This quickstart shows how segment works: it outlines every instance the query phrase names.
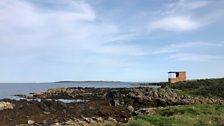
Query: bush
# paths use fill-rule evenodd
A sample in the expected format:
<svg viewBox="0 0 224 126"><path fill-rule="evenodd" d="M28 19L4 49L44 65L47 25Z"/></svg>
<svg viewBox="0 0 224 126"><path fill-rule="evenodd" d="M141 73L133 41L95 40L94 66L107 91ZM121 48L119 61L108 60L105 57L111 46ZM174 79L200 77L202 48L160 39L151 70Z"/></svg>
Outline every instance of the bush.
<svg viewBox="0 0 224 126"><path fill-rule="evenodd" d="M178 89L182 91L183 91L182 94L195 95L199 95L207 97L215 97L224 98L224 78L220 78L222 79L212 79L198 80L192 81L180 82L172 84L170 84L167 86L174 89Z"/></svg>

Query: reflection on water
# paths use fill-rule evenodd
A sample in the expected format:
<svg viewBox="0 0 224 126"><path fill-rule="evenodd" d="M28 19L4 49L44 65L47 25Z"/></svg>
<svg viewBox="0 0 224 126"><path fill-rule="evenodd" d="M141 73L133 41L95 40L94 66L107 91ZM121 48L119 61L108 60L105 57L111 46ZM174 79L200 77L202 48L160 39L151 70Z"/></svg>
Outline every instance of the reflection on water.
<svg viewBox="0 0 224 126"><path fill-rule="evenodd" d="M45 100L50 101L55 100L53 101L58 101L66 103L80 102L86 102L89 100L76 99L43 99ZM32 101L36 101L41 102L41 100L44 100L42 99L28 99L17 97L12 97L12 99L17 100L21 100Z"/></svg>

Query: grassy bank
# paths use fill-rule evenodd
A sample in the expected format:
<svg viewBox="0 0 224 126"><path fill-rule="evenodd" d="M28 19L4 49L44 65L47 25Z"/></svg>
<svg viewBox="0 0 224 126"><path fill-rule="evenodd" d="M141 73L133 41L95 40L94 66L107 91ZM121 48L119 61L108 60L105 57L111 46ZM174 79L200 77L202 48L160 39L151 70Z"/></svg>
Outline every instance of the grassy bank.
<svg viewBox="0 0 224 126"><path fill-rule="evenodd" d="M219 126L224 125L224 105L188 105L186 106L177 106L161 108L156 108L154 113L156 113L154 115L146 116L139 116L135 117L128 122L127 124L123 124L122 126ZM171 88L176 90L179 95L189 95L198 96L213 97L224 98L224 78L220 78L222 79L212 79L198 80L182 82L177 83L173 84L169 84L166 88Z"/></svg>
<svg viewBox="0 0 224 126"><path fill-rule="evenodd" d="M149 116L138 116L131 120L126 124L121 125L124 126L206 126L217 126L224 125L224 105L190 105L186 106L178 106L172 107L158 108L154 110L156 114Z"/></svg>
<svg viewBox="0 0 224 126"><path fill-rule="evenodd" d="M171 84L167 85L171 88L176 89L178 89L183 92L180 93L191 95L201 95L207 97L215 97L224 98L224 78L220 78L222 79L211 79L199 80L191 81L181 82L173 84Z"/></svg>

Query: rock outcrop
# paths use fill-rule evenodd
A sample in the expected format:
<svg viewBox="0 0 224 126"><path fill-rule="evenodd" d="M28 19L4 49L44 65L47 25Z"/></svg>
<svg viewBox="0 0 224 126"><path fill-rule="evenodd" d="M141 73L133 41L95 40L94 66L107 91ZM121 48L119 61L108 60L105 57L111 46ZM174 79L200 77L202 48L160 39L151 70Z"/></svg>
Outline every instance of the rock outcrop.
<svg viewBox="0 0 224 126"><path fill-rule="evenodd" d="M200 104L224 104L224 102L222 99L216 98L197 96L191 96L179 95L175 89L165 88L154 88L140 87L138 88L62 88L50 89L45 92L37 92L30 95L26 97L31 99L25 99L18 101L6 101L12 103L16 105L13 111L6 110L11 117L15 120L15 115L19 115L25 119L26 125L33 123L36 125L58 125L73 126L92 125L111 124L115 125L120 122L127 122L130 117L137 115L146 114L153 115L156 111L152 108L160 107L181 105ZM81 99L86 101L84 102L80 102L64 103L56 99ZM13 104L7 103L1 108L8 109L13 109ZM8 116L3 115L4 109L0 115L3 119L8 119ZM4 125L9 122L1 122L0 118L0 124ZM11 121L11 125L18 124ZM27 124L27 120L33 120L35 122L29 121ZM27 119L27 115L34 118L29 118ZM1 107L1 101L0 104Z"/></svg>
<svg viewBox="0 0 224 126"><path fill-rule="evenodd" d="M224 102L222 99L216 98L211 98L199 96L191 96L177 95L174 90L170 89L154 89L144 88L140 88L138 89L132 89L116 90L111 90L106 96L106 97L112 106L125 105L131 105L135 107L142 107L146 106L151 107L158 107L163 106L161 107L168 106L180 105L199 104L223 104Z"/></svg>
<svg viewBox="0 0 224 126"><path fill-rule="evenodd" d="M53 88L49 89L45 92L37 92L33 93L33 96L29 97L31 96L26 97L25 95L25 98L34 99L34 98L47 99L84 99L89 100L100 99L104 98L104 97L106 93L110 89L104 88L106 89L92 88L83 88L79 87L81 88Z"/></svg>
<svg viewBox="0 0 224 126"><path fill-rule="evenodd" d="M113 106L126 106L130 105L134 107L149 107L170 106L178 105L199 104L222 104L224 103L222 99L217 98L213 98L198 96L192 96L178 95L175 91L174 89L164 88L99 88L58 88L54 89L49 89L45 92L39 92L33 93L33 96L29 96L28 98L32 98L33 99L37 98L44 99L50 99L48 98L55 99L73 99L94 100L106 100Z"/></svg>

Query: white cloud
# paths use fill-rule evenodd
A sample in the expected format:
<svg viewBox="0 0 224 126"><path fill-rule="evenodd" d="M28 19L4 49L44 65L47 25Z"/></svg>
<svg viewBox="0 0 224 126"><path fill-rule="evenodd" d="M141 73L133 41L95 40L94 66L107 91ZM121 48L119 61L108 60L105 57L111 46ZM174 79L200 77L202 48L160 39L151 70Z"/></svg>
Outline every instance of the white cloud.
<svg viewBox="0 0 224 126"><path fill-rule="evenodd" d="M99 23L97 15L90 5L82 1L64 0L55 0L50 3L50 6L46 8L39 6L28 1L0 0L0 7L0 57L2 62L16 60L19 62L30 64L36 64L37 61L44 60L41 64L44 67L48 67L42 64L48 64L49 61L55 62L51 64L64 63L73 63L74 67L78 66L89 65L85 63L88 59L96 61L101 61L101 64L110 65L114 67L122 66L124 63L120 57L128 54L136 49L130 46L115 46L108 44L114 41L125 41L135 36L133 33L120 35L120 29L116 24L104 22L101 17L101 21ZM112 63L108 64L107 58L113 59ZM104 54L109 54L111 57L105 57ZM91 66L98 65L95 61ZM55 11L53 6L57 6ZM117 65L116 66L112 64L113 62Z"/></svg>
<svg viewBox="0 0 224 126"><path fill-rule="evenodd" d="M205 47L211 48L216 47L214 48L219 48L224 46L224 43L206 42L200 42L194 41L196 42L188 42L174 43L164 47L160 48L159 48L156 50L150 53L153 54L162 54L171 53L178 52L184 50L186 50L190 48L192 49L195 48L207 48Z"/></svg>
<svg viewBox="0 0 224 126"><path fill-rule="evenodd" d="M174 60L185 61L191 61L202 62L214 60L217 60L221 58L222 57L208 54L201 54L185 53L178 53L170 55L170 59Z"/></svg>
<svg viewBox="0 0 224 126"><path fill-rule="evenodd" d="M130 53L127 53L132 56L146 56L161 55L161 54L169 57L170 60L175 61L191 61L202 62L209 61L222 58L223 57L213 54L206 54L202 51L197 52L193 53L190 51L192 50L201 48L211 50L222 48L224 47L224 43L222 42L213 43L211 42L184 42L180 43L175 43L162 47L151 47L151 49L137 48L133 49Z"/></svg>
<svg viewBox="0 0 224 126"><path fill-rule="evenodd" d="M195 1L189 0L180 0L177 2L173 2L168 5L168 7L172 10L179 11L177 10L178 8L180 12L181 11L185 10L184 11L188 10L197 9L205 7L209 4L209 2L204 0L199 0Z"/></svg>
<svg viewBox="0 0 224 126"><path fill-rule="evenodd" d="M68 49L78 53L81 50L87 48L92 45L95 47L103 43L103 39L107 37L111 33L115 33L119 30L116 25L107 23L96 23L96 15L92 8L87 4L85 2L69 0L65 1L57 0L52 2L50 7L46 8L49 10L44 10L44 8L36 5L27 1L2 0L0 3L1 8L0 9L0 42L2 50L0 51L7 51L6 48L13 48L13 51L8 52L16 55L18 54L14 52L20 53L21 50L32 50L33 53L35 53L35 49L52 49L56 48L63 49L66 53ZM53 7L51 6L57 6L57 10Z"/></svg>
<svg viewBox="0 0 224 126"><path fill-rule="evenodd" d="M82 55L87 52L85 51L102 54L110 54L136 56L150 55L170 53L179 51L183 48L189 48L198 44L199 46L206 44L196 42L180 44L175 44L149 51L142 46L121 45L105 44L106 43L112 43L118 41L129 41L130 39L135 39L139 36L134 32L123 34L122 33L117 25L101 21L100 23L97 21L98 17L90 5L82 1L76 1L70 0L64 1L62 0L50 1L51 7L45 8L26 1L2 0L0 3L0 33L1 55L9 54L8 56L12 55L16 56L20 55L31 55L35 54L40 55L38 50L42 50L43 55L49 54L50 55L56 55L51 51L60 50L60 54L71 55L78 54ZM165 16L157 20L150 25L153 30L159 29L171 31L188 31L200 27L201 23L194 20L189 16L177 16L165 15ZM206 6L208 2L188 2L187 6L193 6L190 8L197 8ZM184 6L183 2L176 5L172 6ZM10 48L12 49L5 49Z"/></svg>
<svg viewBox="0 0 224 126"><path fill-rule="evenodd" d="M207 22L196 17L194 16L197 15L197 10L195 9L201 9L199 8L207 7L209 3L208 1L200 0L201 1L183 0L178 0L180 1L176 1L169 4L164 8L162 8L154 20L155 21L150 21L148 28L150 31L155 30L175 31L183 32L184 31L189 31L197 29L202 26L203 26L208 23Z"/></svg>
<svg viewBox="0 0 224 126"><path fill-rule="evenodd" d="M196 42L186 42L172 43L172 44L160 47L151 47L151 49L148 49L150 47L146 47L148 48L146 49L142 48L138 47L140 48L135 48L135 50L133 49L131 53L128 54L135 56L154 55L167 54L171 54L185 51L190 49L205 48L203 49L207 48L211 49L216 48L220 48L224 47L224 43L220 42L214 43L216 42L211 43L213 42L200 42L194 41Z"/></svg>
<svg viewBox="0 0 224 126"><path fill-rule="evenodd" d="M171 17L166 17L158 20L154 22L150 25L151 28L155 30L158 29L170 31L187 31L195 29L199 27L200 26L199 23L193 20L189 17L179 16L173 16Z"/></svg>
<svg viewBox="0 0 224 126"><path fill-rule="evenodd" d="M69 0L60 6L65 6L65 8L61 7L61 9L57 11L43 11L41 7L36 6L33 4L26 1L15 1L11 0L5 1L7 0L3 0L0 2L0 6L3 6L0 10L1 18L0 20L2 24L1 26L7 25L4 27L9 28L10 25L13 28L35 28L40 26L47 25L46 22L53 23L60 23L65 22L67 23L81 20L86 21L94 21L95 17L95 15L91 7L86 4L82 2L71 2L71 0ZM72 6L72 9L67 10L66 7L69 7ZM60 0L58 0L54 2L56 3ZM61 25L63 24L58 24Z"/></svg>

